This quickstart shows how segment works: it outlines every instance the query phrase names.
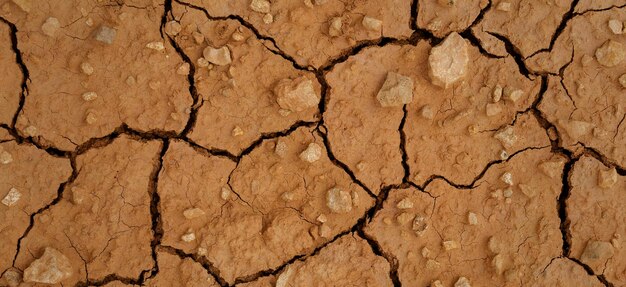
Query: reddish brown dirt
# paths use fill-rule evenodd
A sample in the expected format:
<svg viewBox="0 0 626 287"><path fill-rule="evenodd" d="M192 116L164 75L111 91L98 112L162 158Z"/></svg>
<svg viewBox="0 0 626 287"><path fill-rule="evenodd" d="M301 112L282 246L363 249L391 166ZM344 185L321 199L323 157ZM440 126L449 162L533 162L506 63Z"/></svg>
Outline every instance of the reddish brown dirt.
<svg viewBox="0 0 626 287"><path fill-rule="evenodd" d="M310 0L287 1L263 0L107 0L71 1L0 0L0 269L0 286L385 286L626 286L626 211L626 11L624 0L470 0L360 0L356 1Z"/></svg>

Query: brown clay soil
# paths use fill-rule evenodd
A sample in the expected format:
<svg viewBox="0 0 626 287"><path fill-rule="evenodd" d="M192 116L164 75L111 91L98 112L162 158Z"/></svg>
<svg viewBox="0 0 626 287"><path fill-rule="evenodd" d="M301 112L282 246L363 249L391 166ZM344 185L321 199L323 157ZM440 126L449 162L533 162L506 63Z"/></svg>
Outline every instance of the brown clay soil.
<svg viewBox="0 0 626 287"><path fill-rule="evenodd" d="M626 286L626 1L620 0L123 0L0 0L0 271L0 286L412 286L451 287L488 286Z"/></svg>

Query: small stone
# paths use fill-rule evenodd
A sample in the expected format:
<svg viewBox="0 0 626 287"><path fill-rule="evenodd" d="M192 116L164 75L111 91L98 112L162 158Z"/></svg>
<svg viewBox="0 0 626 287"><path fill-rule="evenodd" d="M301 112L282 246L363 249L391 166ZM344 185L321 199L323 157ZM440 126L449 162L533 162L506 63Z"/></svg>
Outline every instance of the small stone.
<svg viewBox="0 0 626 287"><path fill-rule="evenodd" d="M424 105L420 111L421 116L426 119L432 120L434 117L434 113L430 105Z"/></svg>
<svg viewBox="0 0 626 287"><path fill-rule="evenodd" d="M132 76L128 76L130 77L127 77L126 81L125 81L127 85L132 86L134 86L136 83L136 79Z"/></svg>
<svg viewBox="0 0 626 287"><path fill-rule="evenodd" d="M195 31L192 33L192 37L193 37L196 44L202 44L204 42L205 38L203 34L199 32Z"/></svg>
<svg viewBox="0 0 626 287"><path fill-rule="evenodd" d="M73 272L72 267L68 258L56 249L47 246L42 256L31 263L24 271L24 282L28 282L48 284L57 284L71 276Z"/></svg>
<svg viewBox="0 0 626 287"><path fill-rule="evenodd" d="M362 25L367 29L372 31L379 32L382 30L382 26L383 22L382 21L368 16L364 16L362 21Z"/></svg>
<svg viewBox="0 0 626 287"><path fill-rule="evenodd" d="M505 99L510 101L514 103L518 101L524 94L524 93L522 90L509 87L506 87L504 90L504 95Z"/></svg>
<svg viewBox="0 0 626 287"><path fill-rule="evenodd" d="M201 217L205 215L205 213L202 209L198 208L191 208L193 209L188 209L183 212L184 217L187 219L193 219Z"/></svg>
<svg viewBox="0 0 626 287"><path fill-rule="evenodd" d="M510 147L514 145L517 140L517 136L515 135L513 127L509 126L508 126L498 131L494 136L494 138L498 140L506 147Z"/></svg>
<svg viewBox="0 0 626 287"><path fill-rule="evenodd" d="M97 93L93 92L85 92L87 93L83 93L81 97L82 97L84 101L91 101L95 100L98 96L97 97Z"/></svg>
<svg viewBox="0 0 626 287"><path fill-rule="evenodd" d="M73 187L69 190L71 191L70 201L75 205L79 205L84 201L85 195L85 190L81 188L77 187Z"/></svg>
<svg viewBox="0 0 626 287"><path fill-rule="evenodd" d="M244 132L241 127L237 126L235 126L235 127L232 131L232 133L231 131L232 136L236 137L241 136L245 133Z"/></svg>
<svg viewBox="0 0 626 287"><path fill-rule="evenodd" d="M278 105L283 109L289 110L293 112L299 112L309 108L316 107L319 103L320 99L316 93L312 81L304 76L302 76L295 79L284 79L279 81L275 86L274 91Z"/></svg>
<svg viewBox="0 0 626 287"><path fill-rule="evenodd" d="M430 270L434 270L439 268L440 267L440 263L433 259L428 259L426 263L426 269Z"/></svg>
<svg viewBox="0 0 626 287"><path fill-rule="evenodd" d="M317 218L317 221L322 222L320 223L324 223L327 222L327 218L324 214L320 214Z"/></svg>
<svg viewBox="0 0 626 287"><path fill-rule="evenodd" d="M335 187L327 191L327 206L332 212L337 213L346 213L352 211L352 199L349 192L340 189Z"/></svg>
<svg viewBox="0 0 626 287"><path fill-rule="evenodd" d="M221 189L220 196L222 199L223 200L228 200L230 197L231 193L232 193L230 189L226 187L222 187Z"/></svg>
<svg viewBox="0 0 626 287"><path fill-rule="evenodd" d="M50 16L44 23L41 27L43 33L49 37L53 37L61 26L59 21L57 18L51 17Z"/></svg>
<svg viewBox="0 0 626 287"><path fill-rule="evenodd" d="M414 215L410 213L404 212L400 214L399 214L396 219L399 224L402 225L408 224L412 220L414 219L415 215Z"/></svg>
<svg viewBox="0 0 626 287"><path fill-rule="evenodd" d="M626 57L626 46L619 42L611 40L607 40L601 47L596 50L595 55L598 62L602 65L608 67L613 67L618 65L623 62Z"/></svg>
<svg viewBox="0 0 626 287"><path fill-rule="evenodd" d="M608 21L608 26L612 33L617 35L622 34L624 30L624 26L622 22L618 20L614 19L612 19Z"/></svg>
<svg viewBox="0 0 626 287"><path fill-rule="evenodd" d="M503 193L501 189L495 189L497 190L493 190L490 194L491 197L495 199L500 199L502 197L502 193Z"/></svg>
<svg viewBox="0 0 626 287"><path fill-rule="evenodd" d="M500 180L510 186L514 185L513 184L513 180L512 175L510 172L506 172L501 175Z"/></svg>
<svg viewBox="0 0 626 287"><path fill-rule="evenodd" d="M503 193L504 198L508 199L512 197L513 193L513 190L510 188L508 188L504 190Z"/></svg>
<svg viewBox="0 0 626 287"><path fill-rule="evenodd" d="M281 196L281 198L285 201L292 201L294 198L294 194L291 192L284 192Z"/></svg>
<svg viewBox="0 0 626 287"><path fill-rule="evenodd" d="M411 103L413 98L413 80L409 77L393 72L388 72L385 81L383 84L376 97L383 108L384 107L396 107Z"/></svg>
<svg viewBox="0 0 626 287"><path fill-rule="evenodd" d="M428 59L430 71L429 72L433 84L445 88L461 79L466 75L468 67L469 59L468 42L455 32L452 32L446 37L444 41L437 46L432 48Z"/></svg>
<svg viewBox="0 0 626 287"><path fill-rule="evenodd" d="M86 75L90 75L93 74L94 70L93 66L89 63L85 62L83 62L80 67L82 72Z"/></svg>
<svg viewBox="0 0 626 287"><path fill-rule="evenodd" d="M19 200L21 196L21 193L15 188L11 188L5 197L1 201L5 206L10 207L16 204Z"/></svg>
<svg viewBox="0 0 626 287"><path fill-rule="evenodd" d="M197 60L197 63L199 67L203 67L204 68L209 66L209 62L204 58L202 57Z"/></svg>
<svg viewBox="0 0 626 287"><path fill-rule="evenodd" d="M478 223L478 219L476 214L472 212L469 212L468 215L468 223L471 225L477 225Z"/></svg>
<svg viewBox="0 0 626 287"><path fill-rule="evenodd" d="M252 0L250 6L251 9L256 12L263 13L269 13L270 11L270 2L266 0Z"/></svg>
<svg viewBox="0 0 626 287"><path fill-rule="evenodd" d="M116 30L110 27L106 26L102 26L96 31L95 35L95 39L100 42L107 44L112 44L116 36Z"/></svg>
<svg viewBox="0 0 626 287"><path fill-rule="evenodd" d="M501 254L497 254L492 260L491 262L498 275L502 275L504 271L504 258Z"/></svg>
<svg viewBox="0 0 626 287"><path fill-rule="evenodd" d="M161 41L154 41L156 42L151 42L147 44L146 43L146 48L152 49L157 51L161 51L165 49L164 43Z"/></svg>
<svg viewBox="0 0 626 287"><path fill-rule="evenodd" d="M263 16L263 21L265 24L269 24L273 23L274 19L272 15L268 13Z"/></svg>
<svg viewBox="0 0 626 287"><path fill-rule="evenodd" d="M315 143L310 143L306 149L299 155L300 159L306 162L311 163L315 162L321 158L322 152L322 147Z"/></svg>
<svg viewBox="0 0 626 287"><path fill-rule="evenodd" d="M243 41L245 39L243 35L240 33L236 32L232 34L231 38L236 41Z"/></svg>
<svg viewBox="0 0 626 287"><path fill-rule="evenodd" d="M230 51L228 47L224 46L220 48L214 48L208 45L203 51L203 57L209 62L216 65L222 66L230 64L232 61Z"/></svg>
<svg viewBox="0 0 626 287"><path fill-rule="evenodd" d="M586 246L580 258L582 262L589 265L593 268L598 265L604 265L609 258L613 257L614 253L614 248L611 243L607 242L595 241L589 241Z"/></svg>
<svg viewBox="0 0 626 287"><path fill-rule="evenodd" d="M10 163L13 161L13 157L12 156L9 152L5 151L1 151L0 154L0 163L5 164L5 165Z"/></svg>
<svg viewBox="0 0 626 287"><path fill-rule="evenodd" d="M431 254L431 252L427 247L423 247L421 251L421 253L422 257L427 258L429 258Z"/></svg>
<svg viewBox="0 0 626 287"><path fill-rule="evenodd" d="M331 37L335 37L341 35L342 33L342 25L343 27L342 18L340 17L335 17L331 19L329 23L329 34Z"/></svg>
<svg viewBox="0 0 626 287"><path fill-rule="evenodd" d="M0 282L3 280L7 283L9 287L15 287L19 286L22 281L22 275L20 271L15 268L9 268L11 269L6 270L2 276Z"/></svg>
<svg viewBox="0 0 626 287"><path fill-rule="evenodd" d="M191 232L190 232L188 233L187 233L182 236L181 235L181 240L185 242L190 242L195 240L196 238L195 233Z"/></svg>
<svg viewBox="0 0 626 287"><path fill-rule="evenodd" d="M471 287L471 286L468 279L464 277L461 277L455 282L454 287Z"/></svg>
<svg viewBox="0 0 626 287"><path fill-rule="evenodd" d="M458 242L451 240L449 241L445 241L443 242L443 246L446 251L448 251L460 248L460 244Z"/></svg>
<svg viewBox="0 0 626 287"><path fill-rule="evenodd" d="M495 238L493 236L489 238L488 243L488 248L491 252L495 254L499 253L500 249L500 248L499 244Z"/></svg>
<svg viewBox="0 0 626 287"><path fill-rule="evenodd" d="M97 116L93 113L89 112L91 113L88 113L85 119L86 123L90 125L95 124L97 120Z"/></svg>
<svg viewBox="0 0 626 287"><path fill-rule="evenodd" d="M88 18L85 20L85 24L90 27L93 26L94 22L92 18L88 17L90 18Z"/></svg>
<svg viewBox="0 0 626 287"><path fill-rule="evenodd" d="M500 2L497 6L496 9L500 11L506 12L510 12L512 10L512 6L511 3L503 1L504 2Z"/></svg>
<svg viewBox="0 0 626 287"><path fill-rule="evenodd" d="M190 64L188 63L182 63L178 68L176 73L180 75L184 75L185 76L189 74L190 70Z"/></svg>
<svg viewBox="0 0 626 287"><path fill-rule="evenodd" d="M495 103L499 102L501 98L503 93L503 89L500 85L496 85L492 93L492 102Z"/></svg>
<svg viewBox="0 0 626 287"><path fill-rule="evenodd" d="M616 169L614 168L610 168L612 169L604 170L599 170L598 173L598 186L604 189L608 189L612 187L616 184L618 179L618 175Z"/></svg>
<svg viewBox="0 0 626 287"><path fill-rule="evenodd" d="M501 160L507 160L509 157L509 155L507 151L505 150L501 150L499 156Z"/></svg>
<svg viewBox="0 0 626 287"><path fill-rule="evenodd" d="M499 104L493 103L488 103L486 106L486 115L492 117L490 116L494 116L502 112L502 108Z"/></svg>
<svg viewBox="0 0 626 287"><path fill-rule="evenodd" d="M274 149L274 151L278 156L283 157L287 155L288 148L286 143L284 141L280 140L278 140Z"/></svg>
<svg viewBox="0 0 626 287"><path fill-rule="evenodd" d="M439 280L437 280L433 281L430 285L430 287L444 287L443 283Z"/></svg>
<svg viewBox="0 0 626 287"><path fill-rule="evenodd" d="M414 204L413 203L410 199L406 198L403 199L397 203L397 208L402 209L409 209L413 208Z"/></svg>
<svg viewBox="0 0 626 287"><path fill-rule="evenodd" d="M621 87L626 88L626 74L623 74L623 75L619 77L619 83L623 86Z"/></svg>
<svg viewBox="0 0 626 287"><path fill-rule="evenodd" d="M287 287L292 285L288 285L290 277L292 276L294 268L289 268L291 267L287 266L287 269L279 275L274 286L275 287Z"/></svg>
<svg viewBox="0 0 626 287"><path fill-rule="evenodd" d="M30 137L34 137L38 135L39 135L38 130L35 126L27 126L24 130L25 134Z"/></svg>
<svg viewBox="0 0 626 287"><path fill-rule="evenodd" d="M165 33L171 36L175 36L181 32L182 28L182 27L179 22L173 21L168 21L165 26Z"/></svg>
<svg viewBox="0 0 626 287"><path fill-rule="evenodd" d="M419 236L420 236L426 231L428 227L428 222L427 224L426 218L420 215L417 215L413 220L412 227L411 227L414 232Z"/></svg>
<svg viewBox="0 0 626 287"><path fill-rule="evenodd" d="M319 235L323 238L330 238L332 234L329 226L325 224L322 224L319 229Z"/></svg>

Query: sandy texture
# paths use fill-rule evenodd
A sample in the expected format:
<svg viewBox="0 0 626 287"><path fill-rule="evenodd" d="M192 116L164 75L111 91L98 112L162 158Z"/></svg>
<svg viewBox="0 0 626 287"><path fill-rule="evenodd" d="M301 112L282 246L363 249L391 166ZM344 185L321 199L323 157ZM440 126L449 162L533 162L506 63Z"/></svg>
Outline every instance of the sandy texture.
<svg viewBox="0 0 626 287"><path fill-rule="evenodd" d="M437 287L518 286L626 286L624 191L626 187L626 5L623 1L517 0L297 0L79 0L0 0L0 282L0 286L218 286L222 287L355 286L422 286Z"/></svg>

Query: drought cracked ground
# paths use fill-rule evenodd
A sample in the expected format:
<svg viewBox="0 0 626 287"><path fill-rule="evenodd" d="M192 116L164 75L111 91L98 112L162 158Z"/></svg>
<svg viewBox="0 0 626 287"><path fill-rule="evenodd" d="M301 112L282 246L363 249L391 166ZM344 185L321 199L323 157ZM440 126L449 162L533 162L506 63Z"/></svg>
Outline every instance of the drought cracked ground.
<svg viewBox="0 0 626 287"><path fill-rule="evenodd" d="M0 286L402 286L626 286L626 253L623 246L626 233L626 67L626 4L623 0L469 1L440 0L284 1L248 0L126 0L71 1L0 0L0 260Z"/></svg>

